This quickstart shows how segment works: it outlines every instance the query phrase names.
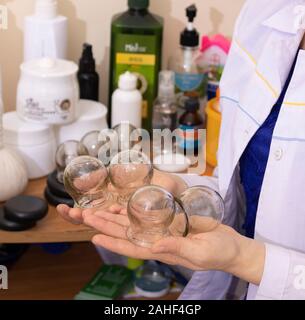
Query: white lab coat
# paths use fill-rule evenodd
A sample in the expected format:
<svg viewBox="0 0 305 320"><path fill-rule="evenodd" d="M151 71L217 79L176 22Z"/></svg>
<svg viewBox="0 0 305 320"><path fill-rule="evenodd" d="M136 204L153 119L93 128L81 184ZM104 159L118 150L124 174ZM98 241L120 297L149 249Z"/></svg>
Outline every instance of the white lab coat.
<svg viewBox="0 0 305 320"><path fill-rule="evenodd" d="M221 103L223 119L218 156L218 178L206 178L190 176L183 177L189 185L208 184L219 190L226 202L226 223L236 228L240 228L245 205L239 177L239 160L250 140L268 116L282 90L304 34L304 30L296 25L296 6L305 4L305 0L250 0L247 1L237 22L231 50L221 83ZM248 299L305 299L305 201L305 118L305 50L300 50L295 70L285 97L274 132L267 166L258 207L255 238L266 243L266 257L263 277L259 287L250 285L246 293ZM242 290L236 290L237 282L232 276L219 272L196 272L180 299L210 299L243 298Z"/></svg>

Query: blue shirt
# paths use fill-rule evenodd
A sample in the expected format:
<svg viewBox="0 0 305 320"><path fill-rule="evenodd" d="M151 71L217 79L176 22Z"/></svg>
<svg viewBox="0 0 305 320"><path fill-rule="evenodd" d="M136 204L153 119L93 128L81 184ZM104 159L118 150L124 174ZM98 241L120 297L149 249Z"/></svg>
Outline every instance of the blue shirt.
<svg viewBox="0 0 305 320"><path fill-rule="evenodd" d="M294 71L297 59L297 55L284 87L278 100L272 109L271 113L250 141L240 160L240 172L241 182L245 192L247 212L244 227L247 236L253 238L254 238L256 218L259 200L263 181L269 156L273 133L284 99Z"/></svg>

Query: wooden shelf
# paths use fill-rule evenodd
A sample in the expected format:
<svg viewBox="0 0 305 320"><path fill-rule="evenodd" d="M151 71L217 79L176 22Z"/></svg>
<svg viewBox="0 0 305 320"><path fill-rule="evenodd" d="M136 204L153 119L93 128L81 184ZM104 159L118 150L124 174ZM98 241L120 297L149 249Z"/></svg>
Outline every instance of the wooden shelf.
<svg viewBox="0 0 305 320"><path fill-rule="evenodd" d="M0 243L4 244L11 243L49 243L72 242L86 242L90 241L96 232L89 228L82 225L73 225L70 223L63 220L56 211L55 207L49 206L49 211L47 217L38 223L36 227L30 230L22 232L10 232L0 231ZM38 179L30 182L26 191L25 194L39 197L43 197L44 190L46 185L46 179Z"/></svg>

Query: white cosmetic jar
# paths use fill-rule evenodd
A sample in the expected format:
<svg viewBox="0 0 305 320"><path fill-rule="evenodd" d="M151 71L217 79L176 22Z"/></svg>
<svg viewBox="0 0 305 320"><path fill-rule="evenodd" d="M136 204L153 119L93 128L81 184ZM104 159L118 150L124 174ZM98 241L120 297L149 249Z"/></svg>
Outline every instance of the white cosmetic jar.
<svg viewBox="0 0 305 320"><path fill-rule="evenodd" d="M29 179L36 179L44 177L54 171L55 167L55 162L56 142L54 132L51 126L43 124L35 124L26 122L19 118L16 112L10 112L3 115L3 125L4 145L18 152L22 157L26 164L29 177Z"/></svg>
<svg viewBox="0 0 305 320"><path fill-rule="evenodd" d="M75 140L79 141L88 133L92 131L100 131L108 128L107 119L107 108L101 103L89 100L80 100L77 107L77 117L76 121L68 125L54 126L56 138L58 145L70 140Z"/></svg>
<svg viewBox="0 0 305 320"><path fill-rule="evenodd" d="M76 109L79 98L79 87L76 76L79 67L73 62L62 60L47 58L42 59L29 61L22 64L20 68L21 70L21 76L18 84L17 97L17 110L18 114L23 120L35 123L54 124L65 124L73 122L76 117Z"/></svg>

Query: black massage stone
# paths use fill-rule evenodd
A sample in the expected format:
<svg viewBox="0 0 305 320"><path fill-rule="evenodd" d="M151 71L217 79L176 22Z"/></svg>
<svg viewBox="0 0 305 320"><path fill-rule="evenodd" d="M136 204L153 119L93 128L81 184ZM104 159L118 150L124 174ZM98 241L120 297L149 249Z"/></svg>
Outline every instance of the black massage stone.
<svg viewBox="0 0 305 320"><path fill-rule="evenodd" d="M49 189L52 194L61 198L70 198L69 194L67 193L65 189L64 184L60 183L57 179L57 171L55 171L49 175L47 179L47 185Z"/></svg>
<svg viewBox="0 0 305 320"><path fill-rule="evenodd" d="M65 204L69 206L69 207L73 207L74 206L74 202L73 199L69 198L67 198L59 197L53 194L48 187L45 190L45 197L49 204L56 207L57 206L60 204Z"/></svg>
<svg viewBox="0 0 305 320"><path fill-rule="evenodd" d="M47 202L43 199L31 196L25 196L21 195L23 196L18 196L7 201L4 206L5 218L11 221L18 223L29 223L36 222L43 219L47 215L48 211L48 206Z"/></svg>
<svg viewBox="0 0 305 320"><path fill-rule="evenodd" d="M7 219L5 216L4 208L2 206L0 209L0 229L11 232L19 232L28 230L33 228L37 224L34 222L30 222L18 223Z"/></svg>

